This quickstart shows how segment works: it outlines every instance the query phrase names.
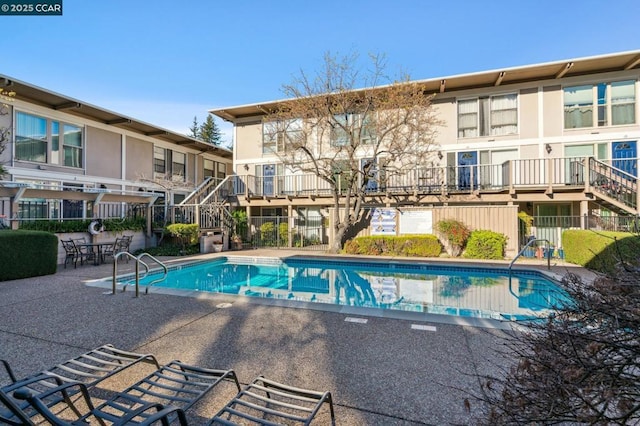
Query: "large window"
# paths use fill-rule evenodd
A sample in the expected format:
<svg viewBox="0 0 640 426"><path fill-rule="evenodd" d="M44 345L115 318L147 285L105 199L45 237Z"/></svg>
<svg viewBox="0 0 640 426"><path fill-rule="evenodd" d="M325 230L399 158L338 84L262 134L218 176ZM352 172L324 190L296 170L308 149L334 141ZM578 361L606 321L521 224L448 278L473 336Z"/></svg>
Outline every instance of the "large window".
<svg viewBox="0 0 640 426"><path fill-rule="evenodd" d="M458 101L458 137L463 138L467 137L490 136L495 136L513 134L517 133L518 127L517 94L503 95L464 100Z"/></svg>
<svg viewBox="0 0 640 426"><path fill-rule="evenodd" d="M47 119L20 112L16 112L16 136L15 140L16 146L16 159L47 163L48 136Z"/></svg>
<svg viewBox="0 0 640 426"><path fill-rule="evenodd" d="M635 103L635 81L622 81L609 83L600 83L596 85L583 85L564 88L564 128L567 129L614 125L634 124L636 120ZM597 115L594 116L594 105L597 105Z"/></svg>
<svg viewBox="0 0 640 426"><path fill-rule="evenodd" d="M269 122L263 123L263 153L268 153L283 152L286 148L287 145L289 145L302 137L302 120L298 119L289 120Z"/></svg>
<svg viewBox="0 0 640 426"><path fill-rule="evenodd" d="M154 149L154 172L157 178L162 178L175 181L184 181L186 178L186 153L175 151L155 146Z"/></svg>
<svg viewBox="0 0 640 426"><path fill-rule="evenodd" d="M52 120L22 112L16 112L16 159L21 160L40 162L79 168L83 167L83 129L79 126Z"/></svg>
<svg viewBox="0 0 640 426"><path fill-rule="evenodd" d="M376 136L375 127L371 115L364 116L361 114L342 114L334 116L335 123L331 131L331 144L334 146L344 146L350 144L350 138L349 133L353 133L354 141L357 145L374 143Z"/></svg>

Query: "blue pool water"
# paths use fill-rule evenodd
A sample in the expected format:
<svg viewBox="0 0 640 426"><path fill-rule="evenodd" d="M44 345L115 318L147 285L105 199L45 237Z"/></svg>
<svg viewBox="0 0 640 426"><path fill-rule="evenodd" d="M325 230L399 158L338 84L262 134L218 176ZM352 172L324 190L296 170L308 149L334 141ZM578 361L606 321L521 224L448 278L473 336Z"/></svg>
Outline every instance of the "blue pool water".
<svg viewBox="0 0 640 426"><path fill-rule="evenodd" d="M177 289L330 304L378 308L482 318L513 319L544 315L550 308L566 301L566 297L556 284L537 271L514 270L510 284L507 269L426 264L407 262L383 262L293 257L284 259L266 258L223 257L212 260L171 267L167 279L152 286ZM149 282L159 277L155 273L140 280L141 290Z"/></svg>

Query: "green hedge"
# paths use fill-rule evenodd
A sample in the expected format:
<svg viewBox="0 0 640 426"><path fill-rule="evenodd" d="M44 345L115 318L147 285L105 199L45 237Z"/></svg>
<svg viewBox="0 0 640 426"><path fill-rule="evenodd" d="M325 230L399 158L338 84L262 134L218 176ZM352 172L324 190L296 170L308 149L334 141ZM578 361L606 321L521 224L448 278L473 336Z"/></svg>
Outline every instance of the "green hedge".
<svg viewBox="0 0 640 426"><path fill-rule="evenodd" d="M58 244L58 238L49 232L16 230L1 230L0 235L0 276L0 281L54 274L57 266Z"/></svg>
<svg viewBox="0 0 640 426"><path fill-rule="evenodd" d="M42 220L24 221L20 223L20 230L38 230L56 233L88 232L88 228L93 219L87 220L67 220L63 221L57 220ZM105 231L117 232L128 231L137 231L144 230L146 226L146 218L132 218L130 219L104 219L103 222Z"/></svg>
<svg viewBox="0 0 640 426"><path fill-rule="evenodd" d="M167 232L172 236L178 239L183 245L196 244L198 243L198 238L200 229L198 224L184 224L180 223L178 224L172 224L167 226Z"/></svg>
<svg viewBox="0 0 640 426"><path fill-rule="evenodd" d="M505 246L508 238L502 234L488 230L473 230L466 244L466 249L462 257L476 259L485 259L500 260L504 258Z"/></svg>
<svg viewBox="0 0 640 426"><path fill-rule="evenodd" d="M344 247L343 252L347 254L378 255L401 256L426 257L438 257L442 251L442 246L436 236L432 235L408 235L406 236L376 236L358 237L348 241Z"/></svg>
<svg viewBox="0 0 640 426"><path fill-rule="evenodd" d="M565 230L562 235L563 246L566 261L597 271L605 273L615 273L615 267L621 258L627 262L638 263L640 250L640 237L634 234L621 232L583 230Z"/></svg>

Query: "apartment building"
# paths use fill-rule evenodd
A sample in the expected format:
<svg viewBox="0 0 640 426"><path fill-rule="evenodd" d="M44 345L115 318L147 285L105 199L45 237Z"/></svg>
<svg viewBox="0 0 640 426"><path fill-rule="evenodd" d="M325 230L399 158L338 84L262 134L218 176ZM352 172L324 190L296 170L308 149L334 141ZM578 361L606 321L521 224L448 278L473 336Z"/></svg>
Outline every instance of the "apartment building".
<svg viewBox="0 0 640 426"><path fill-rule="evenodd" d="M0 180L0 217L4 225L18 228L21 221L46 219L67 220L87 218L111 218L131 216L135 212L150 213L151 206L157 206L157 212L167 212L165 207L178 204L199 185L204 181L219 182L232 172L232 151L196 139L29 84L0 74L0 87L6 92L14 92L15 96L2 103L6 105L0 119L0 128L10 129L10 136L0 160L7 172Z"/></svg>
<svg viewBox="0 0 640 426"><path fill-rule="evenodd" d="M411 209L421 207L427 209L462 207L515 206L510 215L523 211L536 218L537 234L560 245L559 231L571 227L587 227L597 223L629 223L628 219L637 218L640 193L637 184L640 119L638 96L640 73L640 51L626 52L436 78L416 81L424 88L424 94L434 94L433 107L442 124L437 128L436 147L431 161L400 174L372 179L368 203L371 208ZM267 130L270 123L264 122L265 113L292 100L278 100L215 109L210 112L234 124L234 166L237 175L231 190L231 204L247 211L249 216L278 216L306 218L328 217L328 210L332 205L331 195L321 182L311 176L298 176L278 161L278 145ZM519 237L509 232L511 240Z"/></svg>

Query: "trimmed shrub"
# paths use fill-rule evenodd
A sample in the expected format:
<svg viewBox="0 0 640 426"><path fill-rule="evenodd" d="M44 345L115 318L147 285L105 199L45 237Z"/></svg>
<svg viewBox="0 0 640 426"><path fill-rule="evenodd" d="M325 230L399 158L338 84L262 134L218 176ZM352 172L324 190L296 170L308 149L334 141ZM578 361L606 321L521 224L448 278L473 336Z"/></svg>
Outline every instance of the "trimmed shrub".
<svg viewBox="0 0 640 426"><path fill-rule="evenodd" d="M435 228L443 240L443 244L449 254L454 257L458 257L463 250L471 232L462 222L451 219L445 219L447 220L442 220L436 223Z"/></svg>
<svg viewBox="0 0 640 426"><path fill-rule="evenodd" d="M184 246L168 243L163 243L162 245L154 247L149 247L142 249L136 250L133 254L137 256L138 255L143 253L147 253L153 256L177 256L192 255L200 253L200 248L199 244L192 244Z"/></svg>
<svg viewBox="0 0 640 426"><path fill-rule="evenodd" d="M287 222L281 222L278 226L280 245L283 246L287 246L289 241L288 238L289 227Z"/></svg>
<svg viewBox="0 0 640 426"><path fill-rule="evenodd" d="M275 246L276 241L276 237L275 233L276 229L274 222L264 222L260 227L260 237L262 245L271 246Z"/></svg>
<svg viewBox="0 0 640 426"><path fill-rule="evenodd" d="M639 262L638 253L640 253L640 236L630 233L606 231L576 230L565 230L562 235L562 240L566 261L592 270L615 275L616 265L622 260L629 262Z"/></svg>
<svg viewBox="0 0 640 426"><path fill-rule="evenodd" d="M523 211L518 212L519 233L520 245L524 245L528 242L528 238L532 235L533 216L531 216Z"/></svg>
<svg viewBox="0 0 640 426"><path fill-rule="evenodd" d="M24 221L20 223L20 230L36 230L45 231L53 233L61 233L88 232L88 228L93 219L86 220L67 220L63 221L57 220L44 220ZM139 218L115 219L104 219L103 223L105 231L117 232L128 231L137 231L144 230L146 226L146 218Z"/></svg>
<svg viewBox="0 0 640 426"><path fill-rule="evenodd" d="M378 255L421 257L438 257L442 251L442 246L436 236L432 235L407 235L405 236L376 236L358 237L346 242L342 253L349 254Z"/></svg>
<svg viewBox="0 0 640 426"><path fill-rule="evenodd" d="M167 226L167 230L170 235L178 239L184 247L190 244L196 244L198 241L199 232L199 228L198 224L172 224Z"/></svg>
<svg viewBox="0 0 640 426"><path fill-rule="evenodd" d="M0 234L0 275L0 281L54 274L57 268L58 238L53 234L41 231L3 230Z"/></svg>
<svg viewBox="0 0 640 426"><path fill-rule="evenodd" d="M500 260L504 258L505 246L508 238L504 235L490 230L473 230L466 244L466 249L464 253L464 258L481 259L485 259Z"/></svg>

